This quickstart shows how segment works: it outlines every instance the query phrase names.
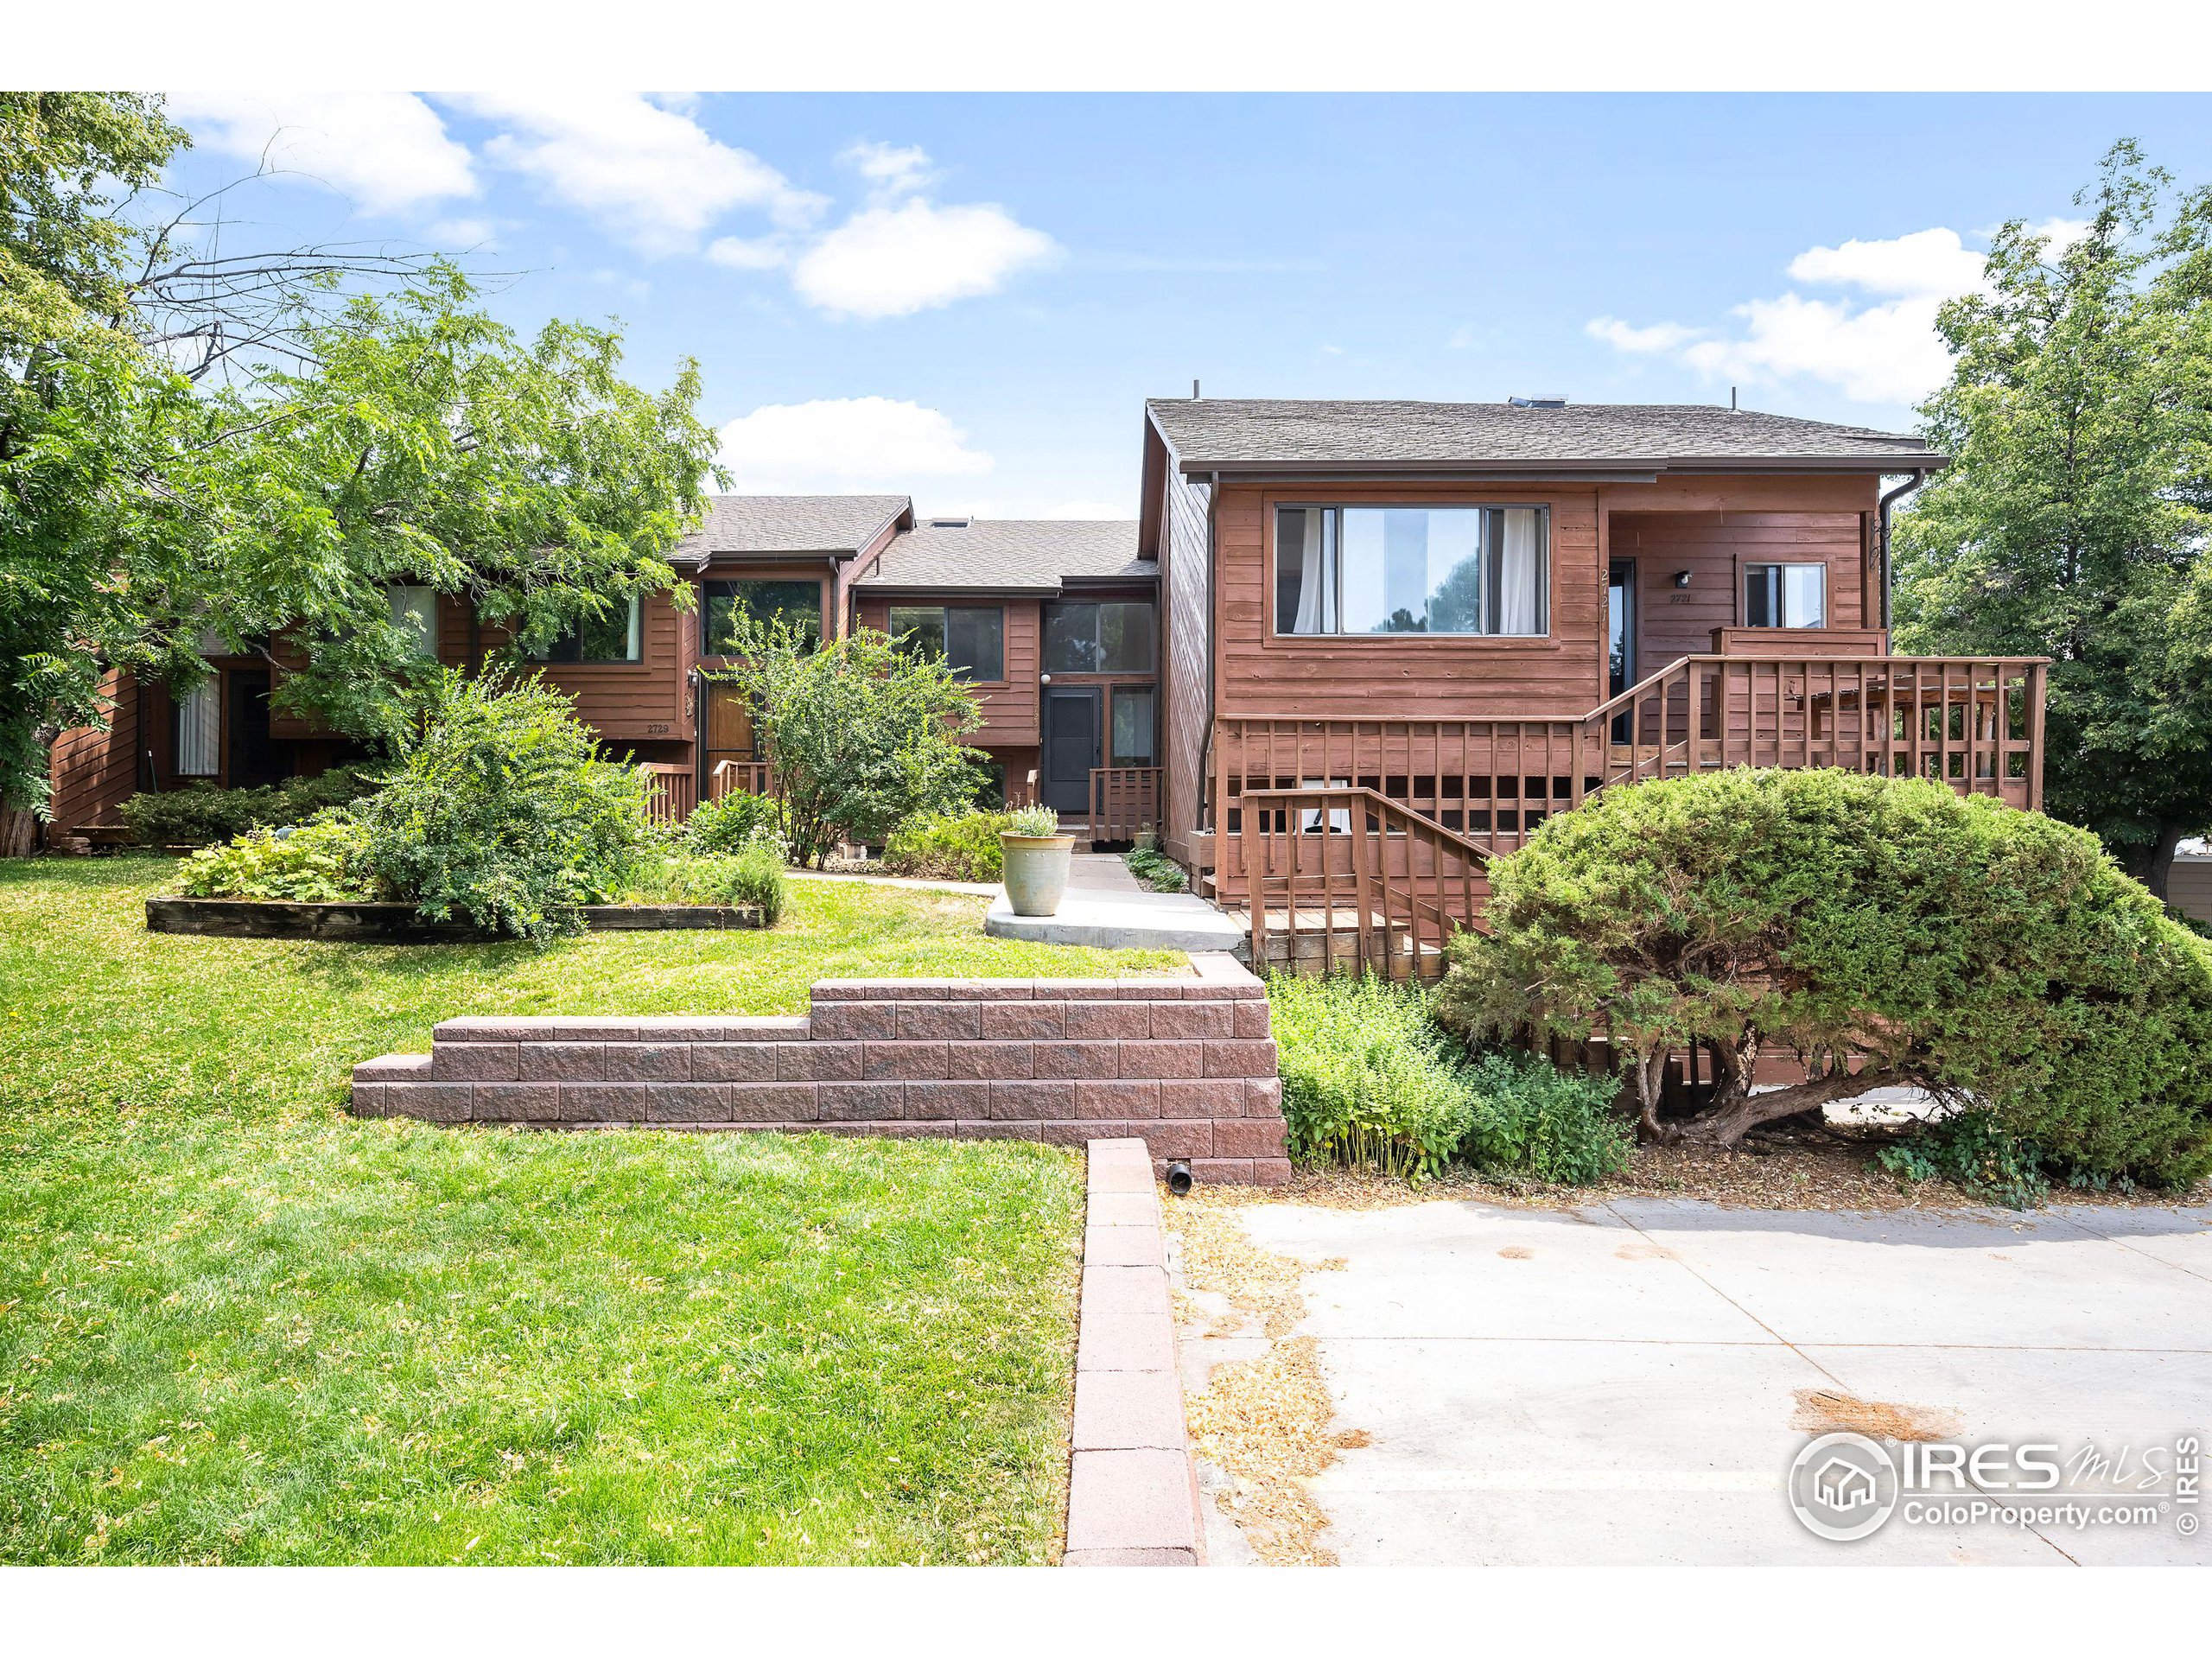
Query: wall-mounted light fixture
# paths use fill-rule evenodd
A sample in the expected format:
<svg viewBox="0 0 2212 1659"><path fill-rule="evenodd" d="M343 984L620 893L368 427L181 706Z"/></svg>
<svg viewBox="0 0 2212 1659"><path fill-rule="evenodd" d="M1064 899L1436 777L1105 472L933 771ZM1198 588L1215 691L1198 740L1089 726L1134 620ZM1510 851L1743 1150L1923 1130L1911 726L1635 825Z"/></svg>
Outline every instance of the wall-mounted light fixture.
<svg viewBox="0 0 2212 1659"><path fill-rule="evenodd" d="M1675 572L1672 577L1673 586L1679 589L1688 588L1691 582L1692 572L1686 569Z"/></svg>

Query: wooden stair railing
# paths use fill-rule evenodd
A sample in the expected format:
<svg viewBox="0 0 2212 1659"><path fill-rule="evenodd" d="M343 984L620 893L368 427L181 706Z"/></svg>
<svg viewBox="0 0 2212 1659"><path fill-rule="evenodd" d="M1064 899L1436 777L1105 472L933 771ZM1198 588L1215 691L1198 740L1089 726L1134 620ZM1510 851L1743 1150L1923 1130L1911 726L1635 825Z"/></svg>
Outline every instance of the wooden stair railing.
<svg viewBox="0 0 2212 1659"><path fill-rule="evenodd" d="M1092 842L1134 842L1140 832L1157 829L1163 770L1156 766L1093 767L1090 772L1089 836Z"/></svg>
<svg viewBox="0 0 2212 1659"><path fill-rule="evenodd" d="M1377 791L1359 785L1260 790L1245 794L1243 892L1254 967L1277 960L1298 969L1316 945L1322 972L1350 965L1393 979L1433 977L1443 972L1445 948L1454 933L1473 925L1488 884L1480 879L1489 859L1481 846Z"/></svg>

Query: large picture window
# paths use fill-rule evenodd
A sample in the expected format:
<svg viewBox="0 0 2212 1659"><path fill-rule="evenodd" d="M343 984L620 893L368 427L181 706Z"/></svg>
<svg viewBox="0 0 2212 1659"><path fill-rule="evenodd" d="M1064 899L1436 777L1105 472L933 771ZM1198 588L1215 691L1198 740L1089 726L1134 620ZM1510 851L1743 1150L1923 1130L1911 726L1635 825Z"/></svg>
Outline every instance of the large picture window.
<svg viewBox="0 0 2212 1659"><path fill-rule="evenodd" d="M618 605L601 615L586 620L555 639L539 659L551 663L634 663L641 660L640 601L632 594L626 608Z"/></svg>
<svg viewBox="0 0 2212 1659"><path fill-rule="evenodd" d="M903 649L920 657L945 658L957 677L971 682L1003 682L1003 609L1000 607L894 606L890 609L888 632Z"/></svg>
<svg viewBox="0 0 2212 1659"><path fill-rule="evenodd" d="M731 656L735 619L741 614L764 625L784 620L800 626L810 644L818 645L823 638L822 585L818 580L747 579L709 582L705 585L705 644L702 655Z"/></svg>
<svg viewBox="0 0 2212 1659"><path fill-rule="evenodd" d="M1470 507L1304 506L1277 509L1274 593L1275 632L1286 635L1399 634L1540 636L1548 632L1548 509L1540 506Z"/></svg>
<svg viewBox="0 0 2212 1659"><path fill-rule="evenodd" d="M1827 626L1825 594L1827 567L1823 563L1769 563L1745 565L1745 626L1759 627L1821 628Z"/></svg>
<svg viewBox="0 0 2212 1659"><path fill-rule="evenodd" d="M1052 602L1045 607L1044 669L1049 672L1150 674L1155 670L1154 608L1149 601Z"/></svg>

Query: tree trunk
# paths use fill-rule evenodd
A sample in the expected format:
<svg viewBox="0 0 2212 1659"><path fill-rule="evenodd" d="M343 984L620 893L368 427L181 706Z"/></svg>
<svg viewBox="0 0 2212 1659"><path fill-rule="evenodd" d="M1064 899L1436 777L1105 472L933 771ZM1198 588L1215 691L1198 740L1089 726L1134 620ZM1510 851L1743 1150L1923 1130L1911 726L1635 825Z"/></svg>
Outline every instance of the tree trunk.
<svg viewBox="0 0 2212 1659"><path fill-rule="evenodd" d="M2139 871L2139 879L2161 902L2168 900L2168 887L2172 867L2179 842L2183 837L2182 826L2175 823L2161 823L2156 838L2142 856Z"/></svg>
<svg viewBox="0 0 2212 1659"><path fill-rule="evenodd" d="M1660 1118L1659 1111L1669 1049L1663 1042L1642 1049L1626 1049L1625 1052L1637 1103L1639 1131L1648 1143L1665 1143L1674 1137Z"/></svg>
<svg viewBox="0 0 2212 1659"><path fill-rule="evenodd" d="M1840 1099L1852 1098L1868 1090L1910 1081L1904 1074L1888 1071L1867 1071L1853 1076L1840 1068L1823 1077L1799 1084L1740 1096L1732 1105L1700 1115L1674 1128L1676 1136L1684 1143L1734 1148L1750 1129L1763 1123L1793 1116Z"/></svg>
<svg viewBox="0 0 2212 1659"><path fill-rule="evenodd" d="M39 844L39 821L35 814L26 809L0 805L0 857L26 857L36 853Z"/></svg>

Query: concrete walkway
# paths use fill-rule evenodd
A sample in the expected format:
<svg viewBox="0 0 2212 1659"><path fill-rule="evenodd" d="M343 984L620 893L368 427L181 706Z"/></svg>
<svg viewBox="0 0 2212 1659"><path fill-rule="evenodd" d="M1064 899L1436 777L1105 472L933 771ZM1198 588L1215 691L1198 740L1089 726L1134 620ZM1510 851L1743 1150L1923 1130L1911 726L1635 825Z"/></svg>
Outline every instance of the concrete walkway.
<svg viewBox="0 0 2212 1659"><path fill-rule="evenodd" d="M1783 1497L1788 1464L1821 1424L1821 1395L1893 1407L1929 1434L1967 1446L1986 1440L2057 1442L2063 1460L2091 1442L2113 1457L2212 1430L2212 1206L1837 1214L1733 1211L1683 1200L1621 1199L1564 1212L1445 1201L1366 1211L1268 1204L1242 1211L1256 1243L1303 1260L1343 1263L1305 1276L1303 1333L1315 1337L1342 1430L1367 1434L1311 1484L1331 1523L1324 1541L1345 1564L2212 1563L2206 1532L2183 1536L2172 1506L2154 1525L1908 1524L1903 1510L1863 1543L1827 1543L1801 1528ZM2069 1475L2063 1491L2142 1502L2131 1483L2082 1483ZM1209 1541L1217 1564L1246 1554L1226 1538ZM1232 1526L1208 1504L1210 1534Z"/></svg>
<svg viewBox="0 0 2212 1659"><path fill-rule="evenodd" d="M1049 918L1018 917L1001 893L986 912L985 932L994 937L1027 939L1042 943L1113 948L1179 949L1187 951L1235 951L1245 936L1235 923L1208 901L1192 894L1155 893L1142 887L1117 855L1076 855L1071 862L1070 883L1056 914Z"/></svg>

